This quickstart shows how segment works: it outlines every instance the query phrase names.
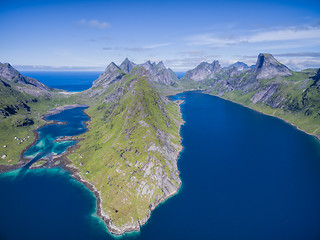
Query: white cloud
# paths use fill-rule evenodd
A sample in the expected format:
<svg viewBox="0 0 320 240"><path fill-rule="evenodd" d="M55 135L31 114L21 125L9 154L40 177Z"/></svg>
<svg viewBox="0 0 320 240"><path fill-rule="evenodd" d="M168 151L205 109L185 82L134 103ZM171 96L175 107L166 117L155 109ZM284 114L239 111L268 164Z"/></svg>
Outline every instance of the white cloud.
<svg viewBox="0 0 320 240"><path fill-rule="evenodd" d="M85 26L90 27L98 29L103 29L112 27L111 26L111 24L107 22L100 21L95 19L91 20L82 19L76 23L83 26Z"/></svg>
<svg viewBox="0 0 320 240"><path fill-rule="evenodd" d="M249 42L256 42L275 41L287 41L294 40L315 39L319 39L320 37L320 29L318 28L313 27L309 27L306 29L298 29L292 28L279 30L260 33L255 35L244 38L245 39Z"/></svg>
<svg viewBox="0 0 320 240"><path fill-rule="evenodd" d="M290 69L295 70L301 70L309 68L320 68L320 59L318 58L302 58L296 57L298 58L293 58L287 59L289 58L283 58L279 57L279 61L289 67Z"/></svg>
<svg viewBox="0 0 320 240"><path fill-rule="evenodd" d="M186 39L188 45L202 45L223 46L232 45L230 44L251 43L273 42L280 41L286 41L305 40L320 39L320 28L312 26L306 27L294 27L282 29L260 32L253 34L248 34L245 36L231 37L233 38L215 36L217 34L201 34L192 36Z"/></svg>
<svg viewBox="0 0 320 240"><path fill-rule="evenodd" d="M171 45L171 43L160 43L158 44L150 45L142 47L144 49L151 49L163 47Z"/></svg>

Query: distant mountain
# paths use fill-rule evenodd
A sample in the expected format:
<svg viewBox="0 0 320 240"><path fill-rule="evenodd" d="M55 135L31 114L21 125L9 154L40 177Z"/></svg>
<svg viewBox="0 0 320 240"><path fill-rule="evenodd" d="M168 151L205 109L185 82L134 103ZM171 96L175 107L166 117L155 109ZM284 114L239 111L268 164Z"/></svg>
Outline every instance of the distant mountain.
<svg viewBox="0 0 320 240"><path fill-rule="evenodd" d="M204 62L200 63L197 67L191 70L187 71L185 76L184 77L185 79L189 79L195 81L203 81L203 80L215 78L218 73L222 70L222 68L218 61L213 61L212 63Z"/></svg>
<svg viewBox="0 0 320 240"><path fill-rule="evenodd" d="M234 63L227 67L227 69L235 68L237 71L244 71L250 69L248 65L242 62L238 61L239 62Z"/></svg>
<svg viewBox="0 0 320 240"><path fill-rule="evenodd" d="M110 84L121 79L125 74L121 68L117 66L114 62L111 62L107 67L104 72L100 75L98 79L93 82L93 87L105 87Z"/></svg>
<svg viewBox="0 0 320 240"><path fill-rule="evenodd" d="M127 74L131 73L136 67L141 67L147 71L147 73L144 73L151 76L149 78L152 83L153 82L168 86L174 84L178 79L175 73L169 68L165 67L162 61L157 64L149 61L145 63L138 65L126 58L118 67L114 62L110 63L104 72L100 75L98 79L93 82L93 87L97 87L99 86L105 87L110 84L114 82L119 80Z"/></svg>
<svg viewBox="0 0 320 240"><path fill-rule="evenodd" d="M17 90L27 93L31 95L36 96L47 94L48 92L52 90L52 88L50 88L43 84L37 80L29 77L26 77L21 74L14 68L8 63L0 63L0 78L1 80L6 81L11 85Z"/></svg>
<svg viewBox="0 0 320 240"><path fill-rule="evenodd" d="M0 116L6 117L12 115L16 114L20 110L24 110L28 112L30 111L29 103L37 102L39 97L49 98L52 94L53 89L48 87L35 79L28 77L22 75L8 63L0 63Z"/></svg>
<svg viewBox="0 0 320 240"><path fill-rule="evenodd" d="M127 58L120 64L122 65L118 66L126 73L130 73L135 66L137 66L136 64L131 61Z"/></svg>
<svg viewBox="0 0 320 240"><path fill-rule="evenodd" d="M260 53L257 60L255 67L253 69L254 73L258 74L256 75L257 79L271 79L275 77L282 76L288 76L292 75L292 73L290 69L276 60L271 54L261 53Z"/></svg>
<svg viewBox="0 0 320 240"><path fill-rule="evenodd" d="M176 75L170 68L166 68L161 60L158 64L154 63L156 62L152 63L149 61L148 61L145 63L140 65L148 71L149 71L153 79L153 81L162 84L169 86L167 85L172 85L177 80L177 76Z"/></svg>

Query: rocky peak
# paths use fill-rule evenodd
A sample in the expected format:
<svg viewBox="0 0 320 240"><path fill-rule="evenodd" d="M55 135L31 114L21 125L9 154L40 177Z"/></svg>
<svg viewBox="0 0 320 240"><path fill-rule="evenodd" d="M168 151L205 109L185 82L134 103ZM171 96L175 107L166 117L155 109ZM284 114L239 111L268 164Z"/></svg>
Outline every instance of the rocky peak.
<svg viewBox="0 0 320 240"><path fill-rule="evenodd" d="M165 85L169 85L173 83L177 78L176 74L170 69L167 69L162 61L160 61L157 65L156 63L152 63L149 61L148 61L141 65L141 66L149 72L151 76L151 79L155 82L157 82Z"/></svg>
<svg viewBox="0 0 320 240"><path fill-rule="evenodd" d="M218 73L222 70L221 66L218 61L217 62L216 60L211 63L206 62L202 62L195 68L191 70L190 70L186 73L186 77L194 81L202 81L208 79L215 78L217 74Z"/></svg>
<svg viewBox="0 0 320 240"><path fill-rule="evenodd" d="M288 76L292 75L291 70L287 67L276 60L271 54L261 53L259 53L257 61L255 66L253 69L253 73L254 71L257 75L257 79L271 79L278 76Z"/></svg>
<svg viewBox="0 0 320 240"><path fill-rule="evenodd" d="M112 72L118 70L122 70L113 62L111 62L107 67L105 71L105 73L108 72Z"/></svg>
<svg viewBox="0 0 320 240"><path fill-rule="evenodd" d="M112 83L119 80L125 75L117 65L113 62L111 62L107 67L105 71L100 75L98 79L93 82L93 87L105 87L111 83Z"/></svg>
<svg viewBox="0 0 320 240"><path fill-rule="evenodd" d="M131 61L127 58L121 63L120 68L126 73L128 73L132 71L132 69L137 65Z"/></svg>
<svg viewBox="0 0 320 240"><path fill-rule="evenodd" d="M250 69L248 65L242 62L238 61L235 63L234 63L227 67L227 69L236 68L237 71L244 71Z"/></svg>
<svg viewBox="0 0 320 240"><path fill-rule="evenodd" d="M47 95L49 94L48 91L53 90L37 80L23 75L8 63L0 63L0 79L8 82L18 91L27 93L31 95L38 96L46 94Z"/></svg>
<svg viewBox="0 0 320 240"><path fill-rule="evenodd" d="M14 68L8 63L0 63L0 77L5 79L11 82L12 81L16 83L23 84L27 84L27 82L24 76L22 75Z"/></svg>
<svg viewBox="0 0 320 240"><path fill-rule="evenodd" d="M166 69L165 65L164 65L163 61L160 61L157 65L158 68L161 69Z"/></svg>

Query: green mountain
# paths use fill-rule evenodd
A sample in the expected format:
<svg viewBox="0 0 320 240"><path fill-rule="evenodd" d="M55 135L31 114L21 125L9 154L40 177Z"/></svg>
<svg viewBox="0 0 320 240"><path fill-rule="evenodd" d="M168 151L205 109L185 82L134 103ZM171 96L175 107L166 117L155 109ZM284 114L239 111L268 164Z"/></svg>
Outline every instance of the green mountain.
<svg viewBox="0 0 320 240"><path fill-rule="evenodd" d="M160 95L154 85L153 73L138 65L126 72L112 62L94 83L92 88L84 92L83 97L87 99L87 103L91 107L86 111L91 118L89 131L83 135L86 139L79 143L80 148L68 157L79 170L82 177L89 182L99 191L102 200L100 204L101 216L108 224L109 231L118 234L139 229L149 218L152 210L160 203L177 192L181 183L177 166L177 159L181 149L179 129L182 122L178 104L170 101L165 97Z"/></svg>

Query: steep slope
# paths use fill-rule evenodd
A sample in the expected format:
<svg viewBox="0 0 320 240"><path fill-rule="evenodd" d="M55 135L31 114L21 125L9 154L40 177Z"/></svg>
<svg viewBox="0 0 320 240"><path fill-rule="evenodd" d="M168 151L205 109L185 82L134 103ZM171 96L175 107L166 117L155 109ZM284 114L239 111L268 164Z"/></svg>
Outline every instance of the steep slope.
<svg viewBox="0 0 320 240"><path fill-rule="evenodd" d="M195 68L191 70L187 71L186 75L182 78L186 80L199 81L203 81L207 79L212 79L216 77L218 73L222 70L222 68L218 61L214 61L211 63L203 62L201 63Z"/></svg>
<svg viewBox="0 0 320 240"><path fill-rule="evenodd" d="M89 129L84 135L85 139L80 144L80 148L68 158L79 168L81 176L93 185L99 191L101 200L99 207L101 216L106 222L110 232L120 234L128 231L139 230L140 226L144 224L150 216L151 211L160 203L177 192L181 183L177 166L177 159L181 148L179 131L182 121L178 105L161 96L153 86L154 80L152 74L141 66L134 67L129 74L118 74L122 72L112 65L108 70L108 78L99 78L94 84L94 88L88 90L85 94L90 97L90 107L87 111L91 118ZM111 67L115 70L112 74Z"/></svg>
<svg viewBox="0 0 320 240"><path fill-rule="evenodd" d="M227 69L235 68L237 71L243 71L248 70L250 69L248 65L242 62L238 61L239 62L234 63L227 67Z"/></svg>
<svg viewBox="0 0 320 240"><path fill-rule="evenodd" d="M4 81L8 81L9 84L17 90L23 92L27 93L34 96L41 96L48 95L49 91L53 90L35 79L28 77L26 77L22 75L8 63L4 63L4 64L0 63L0 79Z"/></svg>
<svg viewBox="0 0 320 240"><path fill-rule="evenodd" d="M162 61L157 64L156 63L152 63L149 61L146 62L146 63L139 65L146 69L150 73L152 77L152 81L168 86L173 85L177 79L177 77L175 73L170 69L167 69L164 65Z"/></svg>
<svg viewBox="0 0 320 240"><path fill-rule="evenodd" d="M122 65L118 66L126 73L130 73L135 66L137 66L136 64L131 61L127 58L120 64Z"/></svg>
<svg viewBox="0 0 320 240"><path fill-rule="evenodd" d="M256 64L253 70L253 72L257 75L256 78L259 79L271 79L278 76L291 76L292 74L289 68L279 62L270 54L260 53Z"/></svg>

